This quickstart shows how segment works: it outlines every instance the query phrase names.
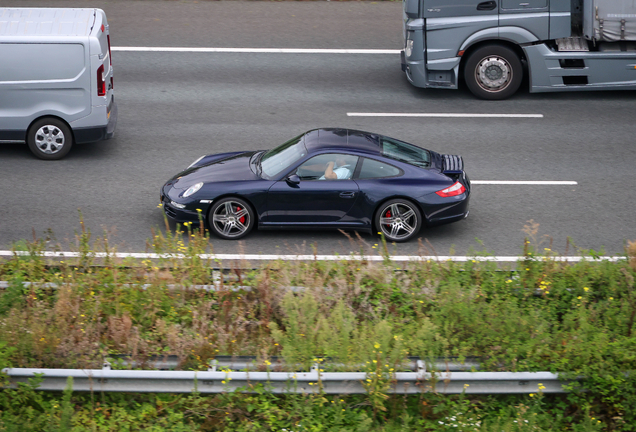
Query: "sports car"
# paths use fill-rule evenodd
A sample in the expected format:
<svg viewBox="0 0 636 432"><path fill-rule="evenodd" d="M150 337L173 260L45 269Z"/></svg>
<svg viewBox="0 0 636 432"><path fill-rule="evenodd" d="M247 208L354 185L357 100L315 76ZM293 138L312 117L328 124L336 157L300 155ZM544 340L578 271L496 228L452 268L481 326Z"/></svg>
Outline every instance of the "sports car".
<svg viewBox="0 0 636 432"><path fill-rule="evenodd" d="M242 151L202 156L166 183L161 189L161 202L166 215L178 222L198 222L201 216L215 235L224 239L240 239L254 229L320 229L324 228L380 232L391 242L403 242L414 238L423 226L430 226L458 221L467 217L471 184L465 172L462 156L442 154L382 135L355 130L331 128L308 131L268 151Z"/></svg>

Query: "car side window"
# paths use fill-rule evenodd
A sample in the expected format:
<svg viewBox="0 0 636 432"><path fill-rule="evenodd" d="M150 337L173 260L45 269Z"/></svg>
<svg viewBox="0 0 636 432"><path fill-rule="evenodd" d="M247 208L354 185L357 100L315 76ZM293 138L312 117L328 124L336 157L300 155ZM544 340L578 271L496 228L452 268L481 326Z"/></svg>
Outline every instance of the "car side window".
<svg viewBox="0 0 636 432"><path fill-rule="evenodd" d="M302 180L346 180L351 179L355 170L358 160L357 156L342 154L322 154L311 158L297 168L296 173Z"/></svg>
<svg viewBox="0 0 636 432"><path fill-rule="evenodd" d="M371 159L363 158L362 165L358 178L361 179L382 178L399 176L403 173L400 169L386 163Z"/></svg>
<svg viewBox="0 0 636 432"><path fill-rule="evenodd" d="M384 137L381 140L382 154L387 157L396 160L408 163L415 166L423 168L428 168L430 165L430 152L427 150L414 145Z"/></svg>

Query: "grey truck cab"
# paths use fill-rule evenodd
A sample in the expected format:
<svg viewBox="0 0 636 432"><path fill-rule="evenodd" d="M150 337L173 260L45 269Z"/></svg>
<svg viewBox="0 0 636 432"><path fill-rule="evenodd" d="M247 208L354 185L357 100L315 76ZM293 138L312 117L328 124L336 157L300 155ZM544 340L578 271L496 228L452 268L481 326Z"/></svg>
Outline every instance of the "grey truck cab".
<svg viewBox="0 0 636 432"><path fill-rule="evenodd" d="M93 142L110 138L114 135L117 118L117 110L114 99L112 60L111 62L109 28L105 13L101 9L37 8L0 8L0 142L26 142L33 153L41 159L59 159L65 156L74 144Z"/></svg>
<svg viewBox="0 0 636 432"><path fill-rule="evenodd" d="M457 89L461 79L476 96L485 99L504 99L514 94L521 84L525 69L529 75L530 92L543 92L579 90L636 89L636 1L632 0L403 0L404 12L404 49L402 53L402 69L411 83L417 87Z"/></svg>

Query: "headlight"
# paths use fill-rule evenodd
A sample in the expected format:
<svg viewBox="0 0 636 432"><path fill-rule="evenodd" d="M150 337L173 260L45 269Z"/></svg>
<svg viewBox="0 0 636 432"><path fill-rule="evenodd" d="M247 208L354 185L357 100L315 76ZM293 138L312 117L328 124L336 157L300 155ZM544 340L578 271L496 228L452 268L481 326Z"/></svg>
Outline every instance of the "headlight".
<svg viewBox="0 0 636 432"><path fill-rule="evenodd" d="M190 196L195 193L203 186L203 182L200 182L191 186L183 193L182 197L185 197L183 198Z"/></svg>
<svg viewBox="0 0 636 432"><path fill-rule="evenodd" d="M189 168L196 164L202 159L206 156L204 155L200 157L188 166L188 168Z"/></svg>
<svg viewBox="0 0 636 432"><path fill-rule="evenodd" d="M405 56L407 57L411 57L413 49L413 40L408 40L406 41L405 52Z"/></svg>

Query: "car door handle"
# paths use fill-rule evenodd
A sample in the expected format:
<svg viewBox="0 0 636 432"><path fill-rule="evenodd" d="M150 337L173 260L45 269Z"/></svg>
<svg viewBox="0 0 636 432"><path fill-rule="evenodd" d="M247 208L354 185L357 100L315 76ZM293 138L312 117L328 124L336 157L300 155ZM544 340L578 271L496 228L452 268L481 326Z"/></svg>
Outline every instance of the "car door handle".
<svg viewBox="0 0 636 432"><path fill-rule="evenodd" d="M487 2L482 2L477 5L477 10L482 11L490 10L494 10L497 6L497 3L494 1L485 1Z"/></svg>
<svg viewBox="0 0 636 432"><path fill-rule="evenodd" d="M341 192L340 195L341 198L353 198L355 196L355 192L351 191L346 191L348 192Z"/></svg>

